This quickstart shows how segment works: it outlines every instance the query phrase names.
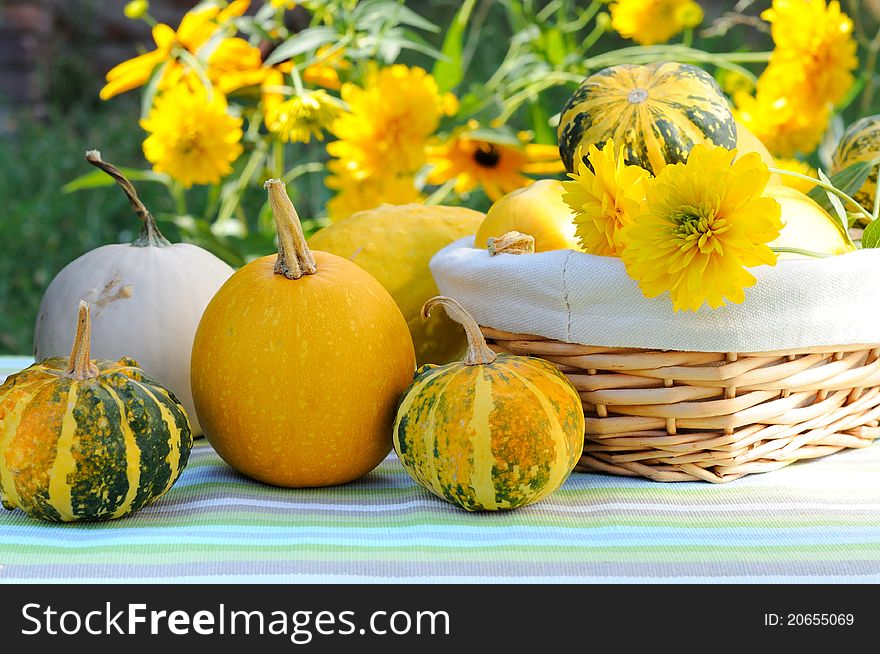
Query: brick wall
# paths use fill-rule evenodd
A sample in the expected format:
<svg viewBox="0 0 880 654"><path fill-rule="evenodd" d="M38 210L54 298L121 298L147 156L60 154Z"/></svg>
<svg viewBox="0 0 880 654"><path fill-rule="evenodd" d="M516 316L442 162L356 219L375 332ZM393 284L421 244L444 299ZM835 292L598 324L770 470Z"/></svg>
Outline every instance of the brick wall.
<svg viewBox="0 0 880 654"><path fill-rule="evenodd" d="M127 20L122 12L127 0L0 0L0 111L23 110L38 117L46 113L46 99L60 87L62 102L65 94L79 90L84 95L95 95L104 74L110 67L135 53L138 45L148 46L152 43L148 27L144 22ZM183 13L196 4L196 0L151 0L151 14L161 21L176 25ZM65 85L79 85L79 89L65 89Z"/></svg>

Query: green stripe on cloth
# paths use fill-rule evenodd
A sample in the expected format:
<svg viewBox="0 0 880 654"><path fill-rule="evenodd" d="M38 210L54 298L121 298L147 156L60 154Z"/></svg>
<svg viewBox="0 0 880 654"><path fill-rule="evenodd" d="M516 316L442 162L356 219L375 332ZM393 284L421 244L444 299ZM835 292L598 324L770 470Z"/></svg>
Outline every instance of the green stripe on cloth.
<svg viewBox="0 0 880 654"><path fill-rule="evenodd" d="M159 502L130 517L112 523L57 525L34 522L19 512L0 512L0 582L68 581L149 582L176 581L221 582L301 581L494 582L586 581L607 582L880 582L880 446L843 453L719 486L703 483L661 484L638 479L575 473L558 492L540 504L504 514L469 514L438 500L413 483L393 455L362 480L336 488L295 490L272 488L251 481L230 470L204 441L199 441L179 483ZM27 366L27 359L0 358L0 374Z"/></svg>

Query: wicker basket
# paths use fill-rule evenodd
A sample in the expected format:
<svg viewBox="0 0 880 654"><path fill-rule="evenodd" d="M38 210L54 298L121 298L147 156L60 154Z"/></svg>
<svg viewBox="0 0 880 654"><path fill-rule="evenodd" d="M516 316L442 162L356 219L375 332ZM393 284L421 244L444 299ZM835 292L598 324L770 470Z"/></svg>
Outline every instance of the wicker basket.
<svg viewBox="0 0 880 654"><path fill-rule="evenodd" d="M546 339L538 336L504 332L483 327L489 345L496 351L540 357L556 364L580 392L586 417L585 451L576 470L646 477L656 481L693 481L728 482L747 474L771 471L802 459L821 457L844 449L867 447L880 433L880 345L731 354L591 347Z"/></svg>

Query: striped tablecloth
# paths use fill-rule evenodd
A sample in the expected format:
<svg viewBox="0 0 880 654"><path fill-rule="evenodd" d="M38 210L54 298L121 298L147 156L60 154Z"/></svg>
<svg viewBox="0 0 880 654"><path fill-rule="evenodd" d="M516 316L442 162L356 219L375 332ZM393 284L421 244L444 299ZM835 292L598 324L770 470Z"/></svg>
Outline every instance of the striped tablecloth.
<svg viewBox="0 0 880 654"><path fill-rule="evenodd" d="M659 484L638 479L575 473L560 491L536 506L500 514L467 514L431 496L412 483L393 455L368 477L346 486L311 490L283 490L254 483L228 469L204 441L200 441L181 480L162 500L135 515L110 524L50 525L31 521L19 512L0 512L0 581L63 581L386 582L462 581L467 582L880 582L880 446L850 452L717 486L704 483ZM0 357L0 373L22 367L27 361Z"/></svg>

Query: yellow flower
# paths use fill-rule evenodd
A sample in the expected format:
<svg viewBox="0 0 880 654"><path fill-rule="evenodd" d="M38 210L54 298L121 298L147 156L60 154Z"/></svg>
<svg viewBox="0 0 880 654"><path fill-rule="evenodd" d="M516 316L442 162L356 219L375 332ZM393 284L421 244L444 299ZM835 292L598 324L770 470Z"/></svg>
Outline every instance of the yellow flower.
<svg viewBox="0 0 880 654"><path fill-rule="evenodd" d="M852 71L858 66L857 45L852 35L853 27L852 20L840 10L839 2L834 1L826 5L826 0L773 0L772 7L762 13L762 17L771 23L771 32L775 46L768 68L784 84L790 95L800 97L806 95L813 100L837 104L844 98L854 82Z"/></svg>
<svg viewBox="0 0 880 654"><path fill-rule="evenodd" d="M341 97L350 106L350 113L343 114L330 129L340 140L327 145L327 150L331 155L345 161L354 177L362 179L378 174L404 173L409 174L416 172L425 162L425 143L438 127L441 117L448 109L433 77L421 68L395 65L379 70L370 70L364 89L348 82L342 86Z"/></svg>
<svg viewBox="0 0 880 654"><path fill-rule="evenodd" d="M357 179L336 167L335 174L328 176L325 181L327 186L339 192L328 202L327 208L330 219L335 221L349 216L359 211L374 208L384 203L393 204L404 204L424 201L424 197L416 187L414 175L400 175L378 176L367 179Z"/></svg>
<svg viewBox="0 0 880 654"><path fill-rule="evenodd" d="M445 143L428 147L428 162L434 166L427 176L428 184L442 184L455 178L455 191L460 194L467 193L479 186L493 202L505 194L529 184L533 181L525 173L548 174L561 172L565 169L559 158L558 150L555 146L523 143L517 146L490 141L476 137L471 133L479 126L471 122L466 128L458 130Z"/></svg>
<svg viewBox="0 0 880 654"><path fill-rule="evenodd" d="M294 0L271 0L271 5L275 8L283 8L286 10L292 10L297 6L297 2Z"/></svg>
<svg viewBox="0 0 880 654"><path fill-rule="evenodd" d="M809 153L815 150L827 128L832 106L842 100L854 82L852 71L857 67L856 44L852 36L853 22L842 12L837 1L826 4L826 0L773 0L773 6L761 15L771 23L775 48L767 68L758 81L755 96L740 92L735 95L738 118L765 143L774 155L791 157L798 153Z"/></svg>
<svg viewBox="0 0 880 654"><path fill-rule="evenodd" d="M563 182L564 190L563 199L575 213L576 232L583 250L593 254L605 256L620 256L624 248L620 233L624 226L631 223L645 197L645 182L650 176L643 168L624 164L623 150L615 150L614 140L609 140L600 151L593 145L589 146L588 158L592 171L583 160L582 153L578 152L575 160L579 162L577 171L569 175L573 181Z"/></svg>
<svg viewBox="0 0 880 654"><path fill-rule="evenodd" d="M756 95L745 93L736 94L734 115L741 122L775 155L783 157L791 157L798 153L810 153L818 146L827 128L830 115L828 103L815 104L805 101L799 102L766 84L759 83Z"/></svg>
<svg viewBox="0 0 880 654"><path fill-rule="evenodd" d="M695 27L702 22L703 13L699 4L693 0L618 0L610 6L612 26L622 37L632 39L643 45L650 45L664 43L684 29Z"/></svg>
<svg viewBox="0 0 880 654"><path fill-rule="evenodd" d="M305 68L302 74L303 82L333 90L339 90L341 86L338 70L350 70L351 63L344 59L344 48L333 49L333 46L325 45L318 49L316 53L316 61Z"/></svg>
<svg viewBox="0 0 880 654"><path fill-rule="evenodd" d="M176 55L177 50L187 50L193 55L210 40L220 27L235 17L242 15L248 8L251 0L237 0L221 10L217 5L211 5L188 12L183 18L176 31L166 24L160 23L153 27L152 34L157 49L121 63L110 70L106 76L107 83L100 91L101 99L106 100L122 93L144 85L150 78L156 67L163 63L169 62L165 74L178 79L183 75L183 67Z"/></svg>
<svg viewBox="0 0 880 654"><path fill-rule="evenodd" d="M263 67L262 55L259 48L253 46L241 37L223 38L208 57L207 66L207 73L211 82L226 95L242 88L261 84L272 69Z"/></svg>
<svg viewBox="0 0 880 654"><path fill-rule="evenodd" d="M240 142L242 135L242 119L228 115L225 97L216 90L209 101L206 91L200 87L194 90L182 85L168 90L157 98L147 118L141 121L141 127L150 134L143 144L144 154L157 172L165 172L188 188L193 184L214 184L231 172L233 163L244 150Z"/></svg>
<svg viewBox="0 0 880 654"><path fill-rule="evenodd" d="M797 173L817 179L817 170L805 162L796 159L782 158L775 159L775 167L780 169ZM815 185L815 183L807 180L789 175L780 175L783 184L791 187L804 193L808 193Z"/></svg>
<svg viewBox="0 0 880 654"><path fill-rule="evenodd" d="M341 113L332 98L324 90L317 90L294 96L280 103L273 103L266 107L265 122L270 132L277 134L282 141L309 143L313 135L317 140L323 140L323 132L336 118Z"/></svg>
<svg viewBox="0 0 880 654"><path fill-rule="evenodd" d="M148 0L132 0L125 5L123 12L126 17L132 20L136 20L145 16L149 10L149 4Z"/></svg>
<svg viewBox="0 0 880 654"><path fill-rule="evenodd" d="M761 196L771 174L757 153L749 153L732 164L737 151L701 144L693 147L687 163L668 166L648 184L646 200L639 214L621 231L625 246L622 257L630 276L638 281L645 296L654 298L669 290L674 310L697 310L706 302L714 309L728 302L741 303L744 299L744 289L757 281L747 268L760 265L776 265L776 256L766 244L777 238L782 227L780 206L776 200Z"/></svg>

